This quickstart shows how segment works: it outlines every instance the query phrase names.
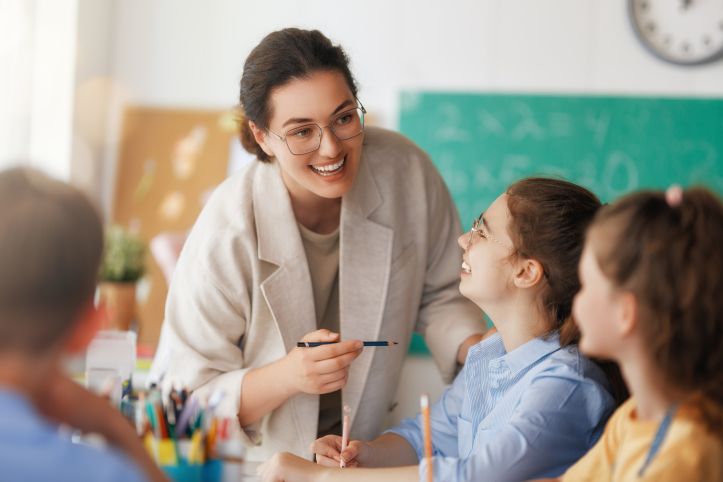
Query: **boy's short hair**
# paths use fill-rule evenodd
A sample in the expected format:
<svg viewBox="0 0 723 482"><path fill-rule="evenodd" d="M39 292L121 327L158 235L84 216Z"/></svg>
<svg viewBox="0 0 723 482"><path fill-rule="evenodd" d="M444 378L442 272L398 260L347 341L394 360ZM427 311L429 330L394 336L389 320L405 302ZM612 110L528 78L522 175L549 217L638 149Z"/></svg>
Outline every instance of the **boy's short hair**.
<svg viewBox="0 0 723 482"><path fill-rule="evenodd" d="M55 180L36 170L25 168L14 168L0 172L0 351L17 351L37 353L58 344L69 332L83 309L93 298L103 246L103 230L99 214L86 196L79 190L65 183Z"/></svg>

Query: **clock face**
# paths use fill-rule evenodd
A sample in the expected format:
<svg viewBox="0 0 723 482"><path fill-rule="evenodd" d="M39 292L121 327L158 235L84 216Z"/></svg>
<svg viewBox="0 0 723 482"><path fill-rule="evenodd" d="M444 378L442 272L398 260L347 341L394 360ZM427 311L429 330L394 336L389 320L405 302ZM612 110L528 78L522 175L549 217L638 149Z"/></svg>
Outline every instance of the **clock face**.
<svg viewBox="0 0 723 482"><path fill-rule="evenodd" d="M664 60L678 64L701 64L723 57L723 0L629 0L629 10L634 28L640 39L654 54Z"/></svg>

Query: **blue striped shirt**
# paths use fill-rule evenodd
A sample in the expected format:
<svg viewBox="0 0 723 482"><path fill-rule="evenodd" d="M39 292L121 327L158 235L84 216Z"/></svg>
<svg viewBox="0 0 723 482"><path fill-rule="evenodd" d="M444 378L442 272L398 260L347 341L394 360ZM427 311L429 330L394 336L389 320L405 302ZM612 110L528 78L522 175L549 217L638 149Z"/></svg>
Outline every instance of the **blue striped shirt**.
<svg viewBox="0 0 723 482"><path fill-rule="evenodd" d="M607 379L598 366L580 354L576 346L560 347L558 334L532 340L510 352L506 352L499 334L495 334L470 349L466 363L454 382L431 408L434 481L516 481L560 475L593 446L600 435L607 419L615 408ZM424 448L421 415L404 421L389 431L405 437L422 461ZM420 465L420 480L426 480L427 463Z"/></svg>

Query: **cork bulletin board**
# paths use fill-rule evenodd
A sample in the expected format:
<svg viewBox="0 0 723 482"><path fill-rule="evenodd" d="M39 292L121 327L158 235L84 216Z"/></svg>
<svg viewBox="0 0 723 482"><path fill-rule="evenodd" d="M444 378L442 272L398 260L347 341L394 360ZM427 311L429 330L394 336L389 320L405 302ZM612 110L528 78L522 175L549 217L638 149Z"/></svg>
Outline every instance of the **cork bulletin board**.
<svg viewBox="0 0 723 482"><path fill-rule="evenodd" d="M112 213L112 222L135 230L147 244L160 233L184 234L191 228L209 194L227 175L230 147L235 136L235 127L232 114L226 111L210 111L167 109L144 107L131 107L125 112L117 165ZM164 307L167 291L167 281L149 249L146 260L146 275L138 286L137 322L139 343L154 348L157 343L164 314Z"/></svg>

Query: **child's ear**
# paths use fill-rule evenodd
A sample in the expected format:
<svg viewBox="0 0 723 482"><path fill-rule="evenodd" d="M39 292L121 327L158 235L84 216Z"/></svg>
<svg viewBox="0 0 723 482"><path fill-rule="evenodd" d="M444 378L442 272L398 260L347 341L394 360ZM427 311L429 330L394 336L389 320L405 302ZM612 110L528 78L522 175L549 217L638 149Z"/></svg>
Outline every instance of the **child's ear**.
<svg viewBox="0 0 723 482"><path fill-rule="evenodd" d="M261 129L252 121L248 121L248 124L256 141L265 153L270 157L274 157L274 154L267 142L267 136L265 130Z"/></svg>
<svg viewBox="0 0 723 482"><path fill-rule="evenodd" d="M530 288L536 286L542 278L544 274L544 270L540 262L534 259L524 258L526 259L520 259L516 264L516 271L514 275L514 283L517 288Z"/></svg>
<svg viewBox="0 0 723 482"><path fill-rule="evenodd" d="M637 301L633 293L629 292L622 292L617 294L616 307L616 321L618 332L621 337L627 337L636 329L637 325L638 306Z"/></svg>
<svg viewBox="0 0 723 482"><path fill-rule="evenodd" d="M65 347L65 351L72 354L79 353L85 350L97 332L104 324L107 316L104 306L95 307L91 301L81 310L69 336L66 340Z"/></svg>

